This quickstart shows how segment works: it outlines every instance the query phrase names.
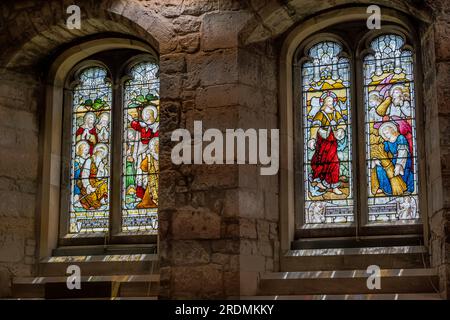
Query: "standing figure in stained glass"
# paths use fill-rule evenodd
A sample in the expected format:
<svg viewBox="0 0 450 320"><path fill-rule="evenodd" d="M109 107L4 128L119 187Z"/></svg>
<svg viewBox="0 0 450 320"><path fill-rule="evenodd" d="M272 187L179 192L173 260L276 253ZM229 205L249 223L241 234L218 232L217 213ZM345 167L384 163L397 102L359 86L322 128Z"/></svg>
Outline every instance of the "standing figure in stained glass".
<svg viewBox="0 0 450 320"><path fill-rule="evenodd" d="M344 139L345 133L345 122L341 113L335 109L338 102L338 97L332 91L326 91L320 98L321 107L313 119L313 127L311 130L311 137L317 137L311 139L308 143L309 148L315 151L311 160L312 176L313 181L317 182L317 187L324 190L331 189L334 194L341 196L342 192L339 188L339 182L340 164L338 156L338 140Z"/></svg>
<svg viewBox="0 0 450 320"><path fill-rule="evenodd" d="M143 171L141 167L142 163L147 157L149 153L149 143L151 139L159 136L159 124L156 120L158 115L158 111L156 107L151 105L143 108L141 114L141 120L134 120L128 112L128 116L131 122L130 126L137 132L137 136L138 144L134 151L135 152L134 159L136 159L136 170L137 174L136 179L136 196L142 199L144 197L146 185L147 182Z"/></svg>
<svg viewBox="0 0 450 320"><path fill-rule="evenodd" d="M81 193L81 187L80 189L81 182L80 177L81 179L81 173L86 160L89 156L90 146L88 142L83 140L78 142L75 147L75 157L73 167L74 172L73 173L73 177L75 182L73 187L74 187L73 193L74 197L74 206L80 206L79 200Z"/></svg>
<svg viewBox="0 0 450 320"><path fill-rule="evenodd" d="M409 143L406 137L400 133L397 125L393 122L384 122L379 128L379 133L384 141L383 145L378 145L379 147L383 146L383 150L374 150L374 152L378 152L382 155L374 160L379 187L376 194L395 195L402 195L406 192L411 193L414 191L414 178L412 164L412 160Z"/></svg>
<svg viewBox="0 0 450 320"><path fill-rule="evenodd" d="M108 192L108 186L107 179L108 173L105 164L106 159L109 153L108 148L105 144L100 143L94 147L92 156L86 160L81 173L81 184L80 188L81 192L80 202L86 210L98 209L107 204Z"/></svg>
<svg viewBox="0 0 450 320"><path fill-rule="evenodd" d="M76 133L77 141L84 140L88 142L90 146L90 152L91 156L93 154L93 150L98 141L98 137L97 130L95 126L96 120L96 115L92 112L88 112L84 115L83 120L83 124L77 129Z"/></svg>
<svg viewBox="0 0 450 320"><path fill-rule="evenodd" d="M126 174L125 180L126 194L134 194L136 190L130 190L135 184L135 174L136 176L135 160L133 156L135 149L137 148L135 140L136 138L136 131L133 129L127 129L127 137L128 141L126 149L126 153L125 176Z"/></svg>
<svg viewBox="0 0 450 320"><path fill-rule="evenodd" d="M158 207L158 195L159 175L158 177L159 165L158 161L159 159L159 138L155 137L150 141L149 146L149 152L146 158L142 160L141 166L141 170L146 173L146 187L144 195L141 201L137 206L137 208L154 208Z"/></svg>
<svg viewBox="0 0 450 320"><path fill-rule="evenodd" d="M98 122L96 126L96 130L98 135L98 141L100 142L107 143L109 140L110 133L109 132L109 121L110 119L109 112L105 112L100 114Z"/></svg>

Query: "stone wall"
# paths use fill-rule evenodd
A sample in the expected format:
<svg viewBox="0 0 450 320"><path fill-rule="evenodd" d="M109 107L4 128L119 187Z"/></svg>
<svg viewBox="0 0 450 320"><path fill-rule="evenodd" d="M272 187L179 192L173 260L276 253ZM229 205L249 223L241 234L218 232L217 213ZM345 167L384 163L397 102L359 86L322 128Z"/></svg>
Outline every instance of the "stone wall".
<svg viewBox="0 0 450 320"><path fill-rule="evenodd" d="M12 72L0 73L0 146L1 150L0 173L0 296L8 296L10 292L10 280L13 275L32 275L34 271L36 242L35 236L38 170L39 160L38 154L39 144L39 121L37 113L37 105L38 87L33 78Z"/></svg>
<svg viewBox="0 0 450 320"><path fill-rule="evenodd" d="M0 156L0 296L8 296L10 277L32 275L36 265L36 248L39 228L40 152L43 128L40 124L44 111L44 87L48 67L60 49L89 37L99 37L110 32L145 40L160 53L161 89L161 151L160 224L159 245L161 272L161 298L218 298L256 293L258 271L278 271L279 257L279 176L261 176L257 165L173 165L170 158L172 130L186 128L192 131L194 120L202 120L204 129L275 128L279 127L278 72L280 56L280 42L290 29L317 13L346 5L365 5L375 3L397 9L412 16L425 17L432 11L432 20L420 28L424 74L425 126L427 145L428 206L430 229L430 245L434 266L439 267L442 281L441 290L447 292L450 268L449 253L450 214L448 210L449 178L448 161L450 141L446 131L450 124L445 97L449 96L450 55L449 40L450 11L447 1L360 1L338 0L329 1L221 0L129 0L77 1L82 10L82 30L65 29L65 10L70 1L40 1L25 0L3 3L0 7L0 42L5 49L0 53L0 145L2 150Z"/></svg>
<svg viewBox="0 0 450 320"><path fill-rule="evenodd" d="M450 127L450 109L447 102L450 97L449 82L450 84L450 2L445 1L429 1L429 5L433 8L434 16L434 23L421 29L422 44L423 50L422 55L424 75L423 88L426 109L425 128L428 139L427 150L428 206L430 233L430 249L432 265L438 268L440 277L440 288L443 295L448 299L450 298L450 242L449 237L450 233L450 169L449 165L450 155L450 137L448 131Z"/></svg>

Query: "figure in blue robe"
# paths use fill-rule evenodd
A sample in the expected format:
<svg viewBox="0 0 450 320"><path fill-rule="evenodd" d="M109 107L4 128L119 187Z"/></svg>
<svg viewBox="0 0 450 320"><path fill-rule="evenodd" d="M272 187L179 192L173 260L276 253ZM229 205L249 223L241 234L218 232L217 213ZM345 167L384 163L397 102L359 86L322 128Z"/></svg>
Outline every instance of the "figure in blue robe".
<svg viewBox="0 0 450 320"><path fill-rule="evenodd" d="M403 174L399 175L405 183L407 188L406 192L412 193L414 190L414 176L412 167L413 163L408 142L404 135L398 134L398 135L394 142L388 141L384 141L384 150L392 155L392 162L395 168L396 165L399 164L403 167ZM376 171L380 189L387 195L392 195L392 187L388 176L385 170L381 165L376 165Z"/></svg>

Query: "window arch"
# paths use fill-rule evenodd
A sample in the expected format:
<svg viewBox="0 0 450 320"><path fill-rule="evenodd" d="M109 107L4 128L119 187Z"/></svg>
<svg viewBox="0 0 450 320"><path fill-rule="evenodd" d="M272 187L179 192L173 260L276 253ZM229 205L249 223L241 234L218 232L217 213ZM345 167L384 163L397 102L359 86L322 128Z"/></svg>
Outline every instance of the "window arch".
<svg viewBox="0 0 450 320"><path fill-rule="evenodd" d="M416 128L416 96L414 84L414 53L405 35L393 27L382 33L368 33L361 43L342 32L317 34L299 46L294 64L295 86L297 91L296 124L296 204L299 220L297 225L305 227L317 225L335 226L349 224L365 227L375 222L392 223L420 223L419 208L419 181L418 146Z"/></svg>
<svg viewBox="0 0 450 320"><path fill-rule="evenodd" d="M64 146L67 156L63 157L61 195L60 238L108 238L112 242L127 235L156 235L158 227L159 147L159 65L155 55L143 54L134 50L116 50L108 52L102 52L78 64L71 73L65 96L64 126L65 130Z"/></svg>

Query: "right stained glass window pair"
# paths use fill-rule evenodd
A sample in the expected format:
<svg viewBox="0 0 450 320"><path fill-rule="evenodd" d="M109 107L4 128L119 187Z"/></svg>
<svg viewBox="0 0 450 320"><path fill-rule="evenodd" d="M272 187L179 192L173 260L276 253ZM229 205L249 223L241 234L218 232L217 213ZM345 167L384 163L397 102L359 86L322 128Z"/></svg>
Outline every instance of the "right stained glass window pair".
<svg viewBox="0 0 450 320"><path fill-rule="evenodd" d="M364 83L352 84L351 66L350 61L344 53L342 45L334 41L323 41L309 48L309 58L302 66L302 128L304 142L303 153L304 194L305 223L338 223L354 221L355 203L353 186L355 165L352 147L353 143L353 126L359 125L352 120L352 103L351 90L354 85L362 89L364 98L365 165L368 184L367 190L368 222L381 221L410 220L418 218L418 180L413 68L413 55L410 50L404 49L405 41L400 35L389 34L376 37L370 44L371 53L365 56L362 69Z"/></svg>

